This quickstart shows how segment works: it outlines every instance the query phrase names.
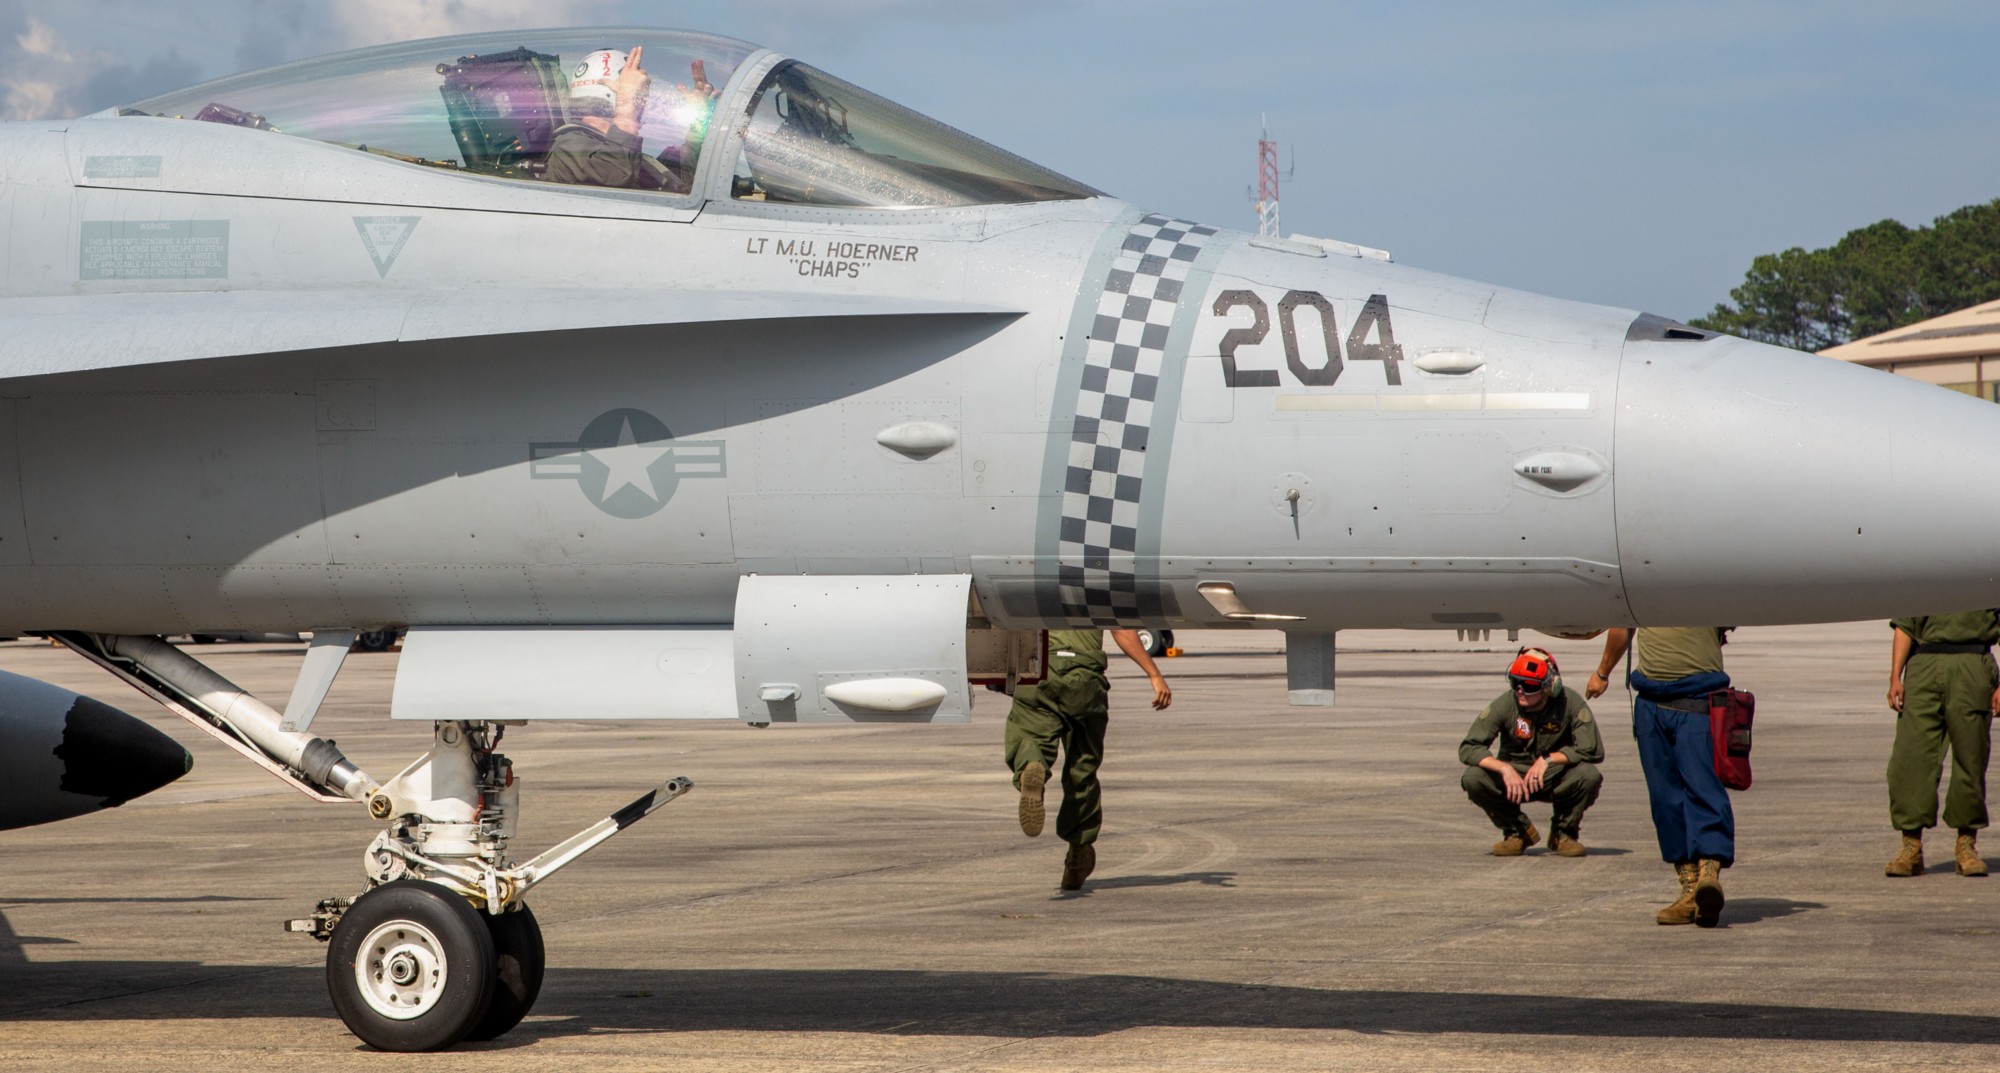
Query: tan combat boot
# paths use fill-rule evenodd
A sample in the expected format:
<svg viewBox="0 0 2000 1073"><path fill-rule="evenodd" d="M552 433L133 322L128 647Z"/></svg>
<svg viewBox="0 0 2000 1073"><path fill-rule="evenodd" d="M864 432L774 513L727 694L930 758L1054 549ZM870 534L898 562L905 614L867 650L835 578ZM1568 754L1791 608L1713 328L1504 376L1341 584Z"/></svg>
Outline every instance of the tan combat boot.
<svg viewBox="0 0 2000 1073"><path fill-rule="evenodd" d="M1059 885L1062 891L1076 891L1081 889L1085 880L1094 871L1095 861L1094 845L1086 844L1072 844L1067 853Z"/></svg>
<svg viewBox="0 0 2000 1073"><path fill-rule="evenodd" d="M1031 837L1041 834L1045 821L1045 811L1043 797L1047 774L1045 766L1039 761L1030 761L1020 772L1018 816L1020 827L1024 834Z"/></svg>
<svg viewBox="0 0 2000 1073"><path fill-rule="evenodd" d="M1976 844L1976 832L1969 830L1962 830L1958 835L1955 847L1956 868L1959 875L1970 877L1980 877L1988 874L1988 869L1978 852Z"/></svg>
<svg viewBox="0 0 2000 1073"><path fill-rule="evenodd" d="M1521 856L1527 847L1539 841L1539 833L1531 821L1527 826L1525 832L1510 834L1493 845L1491 852L1493 856L1504 857Z"/></svg>
<svg viewBox="0 0 2000 1073"><path fill-rule="evenodd" d="M1721 862L1716 859L1703 859L1698 864L1697 879L1693 893L1696 909L1695 922L1699 927L1710 928L1717 926L1725 901L1723 891L1719 881Z"/></svg>
<svg viewBox="0 0 2000 1073"><path fill-rule="evenodd" d="M1661 925L1683 925L1693 923L1696 918L1696 905L1694 893L1699 874L1696 862L1684 861L1675 863L1675 869L1680 885L1680 894L1676 901L1656 914L1656 922Z"/></svg>
<svg viewBox="0 0 2000 1073"><path fill-rule="evenodd" d="M1549 845L1556 855L1571 858L1585 857L1587 853L1586 847L1576 839L1567 834L1557 832L1551 836Z"/></svg>
<svg viewBox="0 0 2000 1073"><path fill-rule="evenodd" d="M1885 875L1891 877L1909 877L1922 874L1925 866L1923 857L1922 840L1922 831L1903 832L1900 852L1885 865Z"/></svg>

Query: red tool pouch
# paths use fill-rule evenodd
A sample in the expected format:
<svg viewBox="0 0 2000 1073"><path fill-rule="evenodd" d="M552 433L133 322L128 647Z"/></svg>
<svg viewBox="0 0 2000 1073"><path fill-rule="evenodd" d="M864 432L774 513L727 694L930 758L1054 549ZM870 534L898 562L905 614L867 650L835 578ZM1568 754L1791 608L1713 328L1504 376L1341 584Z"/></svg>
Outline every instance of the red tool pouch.
<svg viewBox="0 0 2000 1073"><path fill-rule="evenodd" d="M1751 749L1755 699L1752 693L1733 689L1723 689L1708 694L1709 712L1715 770L1726 788L1737 790L1749 789L1753 782L1749 757Z"/></svg>

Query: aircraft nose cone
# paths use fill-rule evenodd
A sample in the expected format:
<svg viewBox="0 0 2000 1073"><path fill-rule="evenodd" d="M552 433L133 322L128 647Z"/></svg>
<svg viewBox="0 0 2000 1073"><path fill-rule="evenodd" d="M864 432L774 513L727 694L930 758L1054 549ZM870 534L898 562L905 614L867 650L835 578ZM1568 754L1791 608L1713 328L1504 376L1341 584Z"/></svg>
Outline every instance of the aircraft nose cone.
<svg viewBox="0 0 2000 1073"><path fill-rule="evenodd" d="M2000 455L2000 406L1894 375L1777 347L1721 337L1702 341L1637 341L1626 344L1619 385L1615 440L1615 504L1619 553L1630 609L1642 625L1720 625L1845 620L1945 612L2000 605L2000 487L1987 472Z"/></svg>
<svg viewBox="0 0 2000 1073"><path fill-rule="evenodd" d="M59 790L99 800L99 807L114 807L173 782L192 769L192 756L173 739L123 712L88 697L78 696L66 714L62 741L53 752L64 765Z"/></svg>
<svg viewBox="0 0 2000 1073"><path fill-rule="evenodd" d="M0 671L0 830L45 823L120 805L177 779L191 769L192 758L177 742L138 719L102 703L46 682Z"/></svg>

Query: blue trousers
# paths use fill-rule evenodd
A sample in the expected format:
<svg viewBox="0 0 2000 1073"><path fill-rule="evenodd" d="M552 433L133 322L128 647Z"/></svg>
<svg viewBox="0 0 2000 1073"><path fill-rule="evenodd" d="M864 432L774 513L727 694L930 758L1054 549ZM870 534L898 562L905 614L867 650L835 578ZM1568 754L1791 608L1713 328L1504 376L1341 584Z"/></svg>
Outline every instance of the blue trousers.
<svg viewBox="0 0 2000 1073"><path fill-rule="evenodd" d="M1639 692L1634 705L1634 735L1649 794L1651 812L1662 857L1669 863L1714 858L1729 868L1734 858L1734 820L1728 793L1714 769L1711 730L1707 714L1662 707L1655 701L1702 695L1728 685L1727 676L1720 673L1694 675L1669 682L1655 682L1634 673L1633 685Z"/></svg>

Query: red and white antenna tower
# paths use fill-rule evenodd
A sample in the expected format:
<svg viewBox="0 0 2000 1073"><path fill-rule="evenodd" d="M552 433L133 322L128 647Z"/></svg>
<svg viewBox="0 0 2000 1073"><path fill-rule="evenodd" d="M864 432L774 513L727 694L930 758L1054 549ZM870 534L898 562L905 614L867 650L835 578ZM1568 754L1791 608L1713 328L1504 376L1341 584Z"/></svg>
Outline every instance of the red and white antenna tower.
<svg viewBox="0 0 2000 1073"><path fill-rule="evenodd" d="M1260 116L1261 137L1258 143L1258 191L1255 206L1258 219L1258 233L1259 237L1280 238L1279 187L1280 175L1277 156L1277 143L1269 138L1267 116Z"/></svg>

